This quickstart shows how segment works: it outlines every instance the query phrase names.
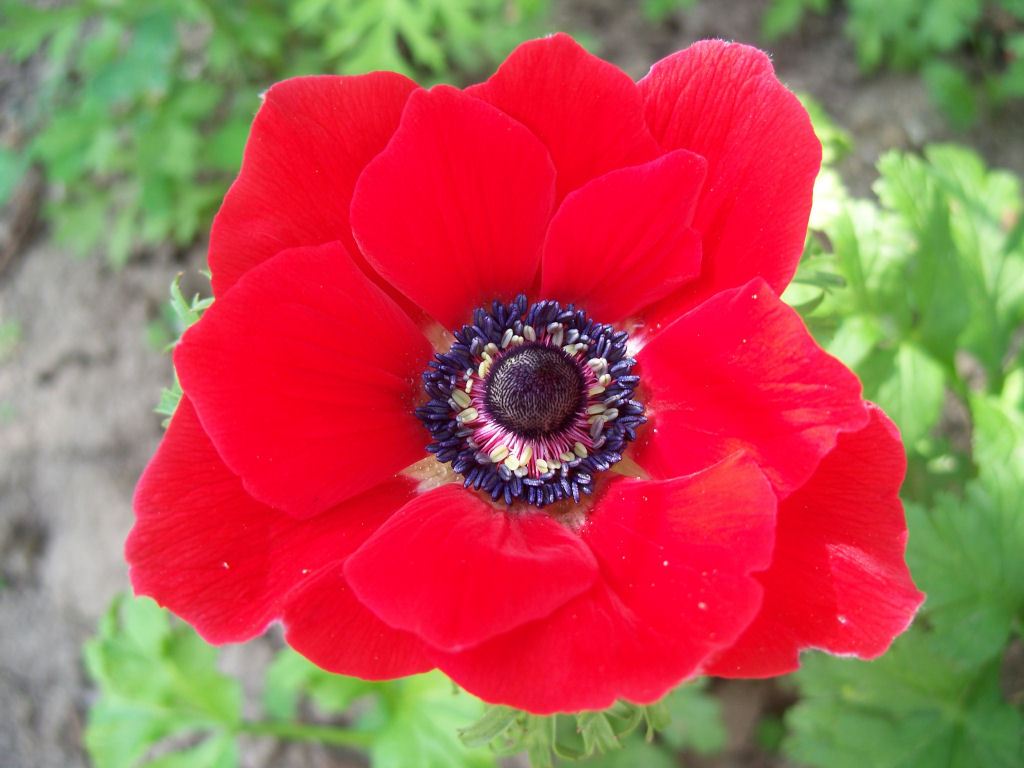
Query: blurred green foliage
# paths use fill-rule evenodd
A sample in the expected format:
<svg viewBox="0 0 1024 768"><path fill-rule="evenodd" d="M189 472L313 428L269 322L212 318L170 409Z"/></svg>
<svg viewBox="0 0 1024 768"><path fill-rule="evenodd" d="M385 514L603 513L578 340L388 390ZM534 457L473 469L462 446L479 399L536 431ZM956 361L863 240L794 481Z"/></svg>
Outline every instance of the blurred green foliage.
<svg viewBox="0 0 1024 768"><path fill-rule="evenodd" d="M259 0L242 4L226 0L79 0L54 7L25 0L10 0L0 10L0 53L20 63L30 59L42 72L38 89L16 120L27 140L24 147L0 146L0 206L30 162L39 164L57 193L45 209L58 241L84 254L101 248L113 264L121 264L138 248L187 244L207 227L238 167L249 125L258 105L258 94L276 80L299 74L324 73L353 74L378 69L398 70L424 81L465 77L486 69L534 30L546 11L546 0Z"/></svg>
<svg viewBox="0 0 1024 768"><path fill-rule="evenodd" d="M687 9L695 5L698 0L643 0L642 11L646 18L652 21L662 21L671 14L677 11Z"/></svg>
<svg viewBox="0 0 1024 768"><path fill-rule="evenodd" d="M100 686L101 696L90 709L84 740L93 762L103 768L130 768L144 765L148 768L188 767L223 768L237 764L238 755L234 735L241 721L242 692L238 682L216 670L217 651L181 623L170 624L168 615L151 601L117 599L101 621L98 633L83 649L88 674ZM188 736L187 746L178 750L160 750L158 745Z"/></svg>
<svg viewBox="0 0 1024 768"><path fill-rule="evenodd" d="M1024 97L1024 2L1020 0L843 0L841 4L846 14L846 34L854 42L861 67L868 72L884 66L895 69L920 71L935 101L944 111L955 126L966 127L975 121L981 101L998 105L1012 99ZM823 13L833 6L833 0L772 0L763 18L762 29L767 40L773 40L799 27L807 12Z"/></svg>
<svg viewBox="0 0 1024 768"><path fill-rule="evenodd" d="M117 598L83 651L87 670L99 689L99 696L90 709L85 735L85 745L96 768L236 768L239 764L239 735L304 740L367 750L375 768L492 768L496 764L488 751L462 748L455 729L480 714L482 703L458 690L438 672L386 683L373 683L325 673L289 650L282 652L266 670L262 720L242 717L242 687L238 679L218 671L219 652L149 599ZM295 721L299 706L308 699L325 719L346 711L357 701L360 711L344 721L320 724Z"/></svg>
<svg viewBox="0 0 1024 768"><path fill-rule="evenodd" d="M260 720L244 717L241 681L218 670L219 652L149 599L121 597L115 600L84 650L86 669L100 692L89 714L84 743L96 768L236 768L239 764L239 735L310 741L362 750L375 768L497 768L499 755L527 748L535 766L550 766L555 755L573 758L598 753L591 766L671 765L671 750L686 746L705 752L719 748L725 739L716 704L704 691L703 682L682 687L653 709L622 704L607 712L538 717L495 706L485 713L481 701L460 691L438 671L383 683L330 674L286 648L265 668ZM663 729L659 746L635 738L621 751L619 739L636 730L650 734L655 726ZM501 742L506 748L485 749L491 741ZM636 762L643 754L650 760Z"/></svg>

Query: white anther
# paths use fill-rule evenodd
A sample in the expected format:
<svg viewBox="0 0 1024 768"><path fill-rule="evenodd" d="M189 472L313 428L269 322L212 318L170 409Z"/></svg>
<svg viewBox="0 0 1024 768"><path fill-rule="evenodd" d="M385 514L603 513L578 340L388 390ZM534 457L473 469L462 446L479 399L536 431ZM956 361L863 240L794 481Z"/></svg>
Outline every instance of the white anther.
<svg viewBox="0 0 1024 768"><path fill-rule="evenodd" d="M517 469L513 471L513 474L521 478L526 477L528 473L528 468L524 465L520 465Z"/></svg>
<svg viewBox="0 0 1024 768"><path fill-rule="evenodd" d="M564 327L561 323L553 322L547 326L547 332L549 336L550 342L553 346L562 346L564 331Z"/></svg>
<svg viewBox="0 0 1024 768"><path fill-rule="evenodd" d="M509 328L503 334L501 342L501 346L503 349L508 347L514 337L513 329Z"/></svg>
<svg viewBox="0 0 1024 768"><path fill-rule="evenodd" d="M520 463L524 465L528 463L531 459L533 455L533 449L531 445L527 444L520 454L519 459Z"/></svg>
<svg viewBox="0 0 1024 768"><path fill-rule="evenodd" d="M524 343L524 337L519 335L515 335L512 337L511 346L518 346Z"/></svg>
<svg viewBox="0 0 1024 768"><path fill-rule="evenodd" d="M587 448L580 442L576 441L573 447L573 451L575 455L581 458L586 458L588 454Z"/></svg>
<svg viewBox="0 0 1024 768"><path fill-rule="evenodd" d="M606 407L603 403L596 403L596 404L589 406L587 410L587 415L593 415L605 413Z"/></svg>
<svg viewBox="0 0 1024 768"><path fill-rule="evenodd" d="M469 423L475 421L479 416L478 410L473 407L469 407L462 411L457 416L457 421L461 423Z"/></svg>
<svg viewBox="0 0 1024 768"><path fill-rule="evenodd" d="M567 344L563 346L563 350L570 355L575 355L580 353L583 349L585 345L578 343L573 344Z"/></svg>
<svg viewBox="0 0 1024 768"><path fill-rule="evenodd" d="M469 378L465 386L465 391L468 395L471 391L474 383L474 379Z"/></svg>
<svg viewBox="0 0 1024 768"><path fill-rule="evenodd" d="M520 467L520 463L517 458L513 455L508 455L503 462L505 467L514 472L516 470Z"/></svg>
<svg viewBox="0 0 1024 768"><path fill-rule="evenodd" d="M499 349L497 345L493 342L489 342L484 349L484 354L493 357L499 353Z"/></svg>
<svg viewBox="0 0 1024 768"><path fill-rule="evenodd" d="M477 375L481 378L485 378L491 366L491 361L489 358L480 363L477 370Z"/></svg>
<svg viewBox="0 0 1024 768"><path fill-rule="evenodd" d="M605 387L598 384L592 387L588 391L588 396L593 397L599 395L605 391Z"/></svg>
<svg viewBox="0 0 1024 768"><path fill-rule="evenodd" d="M537 459L535 463L537 473L541 475L546 473L549 468L548 462L543 459Z"/></svg>
<svg viewBox="0 0 1024 768"><path fill-rule="evenodd" d="M472 401L468 394L462 389L456 389L452 391L451 398L460 410L467 408L472 404Z"/></svg>
<svg viewBox="0 0 1024 768"><path fill-rule="evenodd" d="M596 375L600 375L607 371L607 359L603 358L595 358L588 361L587 365L593 370Z"/></svg>
<svg viewBox="0 0 1024 768"><path fill-rule="evenodd" d="M607 373L603 373L598 379L598 383L606 388L611 382L611 376Z"/></svg>
<svg viewBox="0 0 1024 768"><path fill-rule="evenodd" d="M558 470L561 466L561 462L556 458L549 458L546 463L549 470Z"/></svg>
<svg viewBox="0 0 1024 768"><path fill-rule="evenodd" d="M599 416L594 418L591 422L589 433L592 439L596 441L602 434L605 424L605 419Z"/></svg>
<svg viewBox="0 0 1024 768"><path fill-rule="evenodd" d="M532 325L525 325L523 329L523 335L524 339L531 342L536 340L536 332Z"/></svg>
<svg viewBox="0 0 1024 768"><path fill-rule="evenodd" d="M610 422L615 420L620 415L618 408L609 408L604 412L603 417L605 421Z"/></svg>
<svg viewBox="0 0 1024 768"><path fill-rule="evenodd" d="M500 463L510 454L509 449L504 445L499 445L490 451L488 458L494 463Z"/></svg>
<svg viewBox="0 0 1024 768"><path fill-rule="evenodd" d="M567 462L572 461L575 457L574 453L570 451L562 452L559 457L563 462Z"/></svg>

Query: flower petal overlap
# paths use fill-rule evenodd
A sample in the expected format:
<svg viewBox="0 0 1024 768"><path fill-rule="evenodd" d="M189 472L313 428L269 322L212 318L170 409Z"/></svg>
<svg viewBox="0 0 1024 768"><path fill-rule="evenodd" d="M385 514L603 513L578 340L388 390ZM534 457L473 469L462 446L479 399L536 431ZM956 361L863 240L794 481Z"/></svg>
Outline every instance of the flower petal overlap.
<svg viewBox="0 0 1024 768"><path fill-rule="evenodd" d="M658 62L639 84L562 34L521 45L487 82L462 90L440 85L427 91L392 73L290 80L270 88L254 124L242 169L213 226L209 257L216 300L175 351L175 363L185 395L135 494L136 521L126 547L134 587L189 620L212 643L243 641L281 620L288 643L325 669L377 680L439 668L482 699L541 713L605 708L621 698L648 704L694 674L759 677L791 671L806 647L872 658L906 627L922 600L902 561L906 529L897 493L906 467L897 431L877 407L863 401L856 376L816 345L797 315L780 300L802 250L820 148L804 111L756 48L708 40Z"/></svg>

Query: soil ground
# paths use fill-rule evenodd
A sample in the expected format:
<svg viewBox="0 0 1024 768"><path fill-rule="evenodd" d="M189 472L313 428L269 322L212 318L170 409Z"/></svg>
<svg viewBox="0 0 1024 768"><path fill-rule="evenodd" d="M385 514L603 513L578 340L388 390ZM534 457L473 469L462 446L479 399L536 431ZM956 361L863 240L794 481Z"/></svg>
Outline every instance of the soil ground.
<svg viewBox="0 0 1024 768"><path fill-rule="evenodd" d="M195 272L204 264L202 243L184 255L168 251L140 255L119 271L112 271L99 256L78 261L51 244L43 227L21 238L25 213L0 216L0 322L17 323L21 336L12 349L0 354L0 713L0 764L14 768L77 768L86 764L80 740L91 692L80 665L80 648L113 595L129 587L121 547L132 522L131 500L134 484L161 437L160 418L152 413L161 388L171 380L170 359L147 344L144 328L158 316L174 274L187 271L186 287L202 288ZM1024 109L986 116L968 135L953 135L915 77L894 75L863 77L857 70L851 44L843 37L841 14L811 18L801 31L770 47L780 78L795 90L814 95L855 138L856 150L842 167L850 186L868 195L875 160L885 148L915 149L930 141L955 139L976 146L991 164L1024 173ZM639 78L655 60L704 36L757 43L762 3L742 0L709 0L656 26L644 18L637 4L611 0L565 0L555 3L558 27L585 34L603 56ZM730 745L724 756L686 764L720 768L783 765L756 749L752 730L762 710L781 706L778 688L764 683L735 683L719 687L730 728ZM243 756L247 768L290 765L323 766L352 765L344 755L306 748L277 751L253 745ZM24 96L26 71L0 64L0 104ZM266 652L257 645L230 653L228 661L239 668ZM4 242L23 241L4 255Z"/></svg>

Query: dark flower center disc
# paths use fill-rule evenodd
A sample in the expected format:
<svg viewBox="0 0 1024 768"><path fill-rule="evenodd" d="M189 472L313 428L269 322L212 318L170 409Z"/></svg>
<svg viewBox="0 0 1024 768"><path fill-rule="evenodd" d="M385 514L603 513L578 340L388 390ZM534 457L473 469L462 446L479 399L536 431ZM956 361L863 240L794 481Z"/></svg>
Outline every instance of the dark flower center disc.
<svg viewBox="0 0 1024 768"><path fill-rule="evenodd" d="M562 431L576 416L585 395L585 383L578 366L559 348L531 344L518 347L500 359L489 377L485 402L492 417L508 429L524 437L535 438Z"/></svg>

